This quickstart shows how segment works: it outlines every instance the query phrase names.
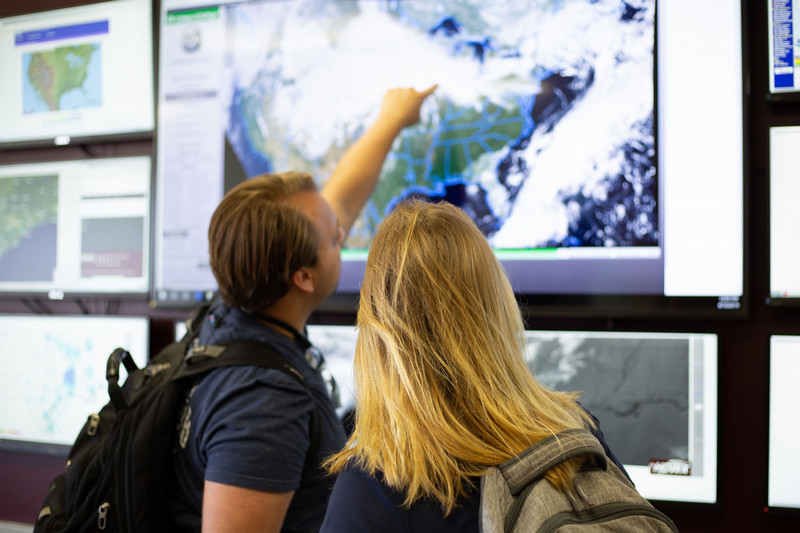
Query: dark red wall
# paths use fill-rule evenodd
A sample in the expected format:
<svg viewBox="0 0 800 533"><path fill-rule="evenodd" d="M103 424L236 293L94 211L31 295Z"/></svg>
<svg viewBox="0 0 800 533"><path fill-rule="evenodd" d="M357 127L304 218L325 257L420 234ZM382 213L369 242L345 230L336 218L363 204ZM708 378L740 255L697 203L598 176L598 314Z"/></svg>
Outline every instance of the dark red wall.
<svg viewBox="0 0 800 533"><path fill-rule="evenodd" d="M745 203L747 215L749 317L733 321L662 319L604 321L537 318L528 325L535 329L603 329L696 332L716 332L720 339L719 505L713 508L664 508L683 532L732 531L784 532L800 530L800 517L773 516L764 513L767 480L768 336L775 333L800 334L800 310L768 308L764 303L768 290L768 126L800 124L800 104L767 104L765 97L767 90L767 68L766 1L744 1L745 63L750 76L746 98L747 185ZM0 451L0 519L32 524L51 478L63 468L63 458ZM122 314L148 314L153 317L151 347L156 349L168 342L172 333L172 319L181 314L153 313L145 302L123 302L119 309ZM0 16L83 3L78 0L29 0L25 2L1 2ZM80 152L74 148L35 151L0 152L0 161L22 161L63 155L69 150ZM149 153L152 144L139 142L133 145L99 147L110 153ZM0 312L27 312L20 302L0 301ZM54 312L74 313L79 311L66 301L51 305ZM317 316L317 320L333 319L340 323L353 318Z"/></svg>

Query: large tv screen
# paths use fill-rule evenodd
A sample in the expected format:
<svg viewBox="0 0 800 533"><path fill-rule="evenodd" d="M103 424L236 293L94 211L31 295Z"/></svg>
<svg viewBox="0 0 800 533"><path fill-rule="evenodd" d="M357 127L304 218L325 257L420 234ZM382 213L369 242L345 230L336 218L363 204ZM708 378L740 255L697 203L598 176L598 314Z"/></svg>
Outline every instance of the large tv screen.
<svg viewBox="0 0 800 533"><path fill-rule="evenodd" d="M797 489L797 479L800 474L800 457L797 453L796 443L800 440L800 422L793 410L800 402L800 389L797 385L797 377L800 373L800 335L771 335L770 340L769 406L768 486L767 491L767 509L775 511L784 511L789 510L800 514L800 494Z"/></svg>
<svg viewBox="0 0 800 533"><path fill-rule="evenodd" d="M462 207L485 233L508 272L515 290L535 312L593 314L692 313L734 316L744 309L742 65L741 6L727 2L626 2L598 0L501 2L256 1L215 4L177 0L164 0L161 15L159 114L154 299L160 305L186 305L208 297L216 287L208 264L206 232L211 213L226 190L242 180L267 171L305 170L324 183L341 155L374 119L384 91L390 87L440 85L423 107L421 122L400 134L387 160L379 183L345 245L337 302L354 303L374 229L395 203L411 195L447 200ZM711 75L715 83L697 83Z"/></svg>
<svg viewBox="0 0 800 533"><path fill-rule="evenodd" d="M580 393L580 403L598 418L606 441L625 467L641 494L651 500L711 505L717 501L718 339L715 334L693 333L563 331L527 330L525 359L532 373L545 385L556 390ZM308 338L323 353L327 366L339 385L341 404L338 413L343 417L357 408L352 368L357 334L353 325L316 325L308 325Z"/></svg>
<svg viewBox="0 0 800 533"><path fill-rule="evenodd" d="M9 17L0 19L0 77L3 81L3 96L0 100L0 148L26 146L32 144L66 144L111 136L128 137L150 135L154 127L153 36L151 0L115 0Z"/></svg>
<svg viewBox="0 0 800 533"><path fill-rule="evenodd" d="M148 294L149 280L151 189L151 156L90 159L0 165L0 295L40 295L54 299L91 294L144 297Z"/></svg>
<svg viewBox="0 0 800 533"><path fill-rule="evenodd" d="M97 412L109 401L108 390L105 374L108 357L118 347L123 347L131 353L138 366L146 364L149 352L149 321L146 317L89 316L0 315L0 341L9 356L0 358L0 435L0 448L66 455L89 415ZM121 381L126 376L125 370L121 367Z"/></svg>
<svg viewBox="0 0 800 533"><path fill-rule="evenodd" d="M800 183L797 172L798 164L797 155L800 151L800 126L772 126L769 131L769 189L770 193L769 208L769 296L767 300L771 305L800 305L800 245L796 238L796 209L793 201L800 196Z"/></svg>

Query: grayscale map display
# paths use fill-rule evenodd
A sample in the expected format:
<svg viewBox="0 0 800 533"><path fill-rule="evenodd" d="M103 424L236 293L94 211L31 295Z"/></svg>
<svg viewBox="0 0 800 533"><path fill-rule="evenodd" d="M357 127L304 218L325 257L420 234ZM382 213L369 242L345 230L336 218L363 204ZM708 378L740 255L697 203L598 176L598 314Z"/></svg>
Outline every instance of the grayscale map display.
<svg viewBox="0 0 800 533"><path fill-rule="evenodd" d="M687 339L673 339L621 338L550 334L546 332L537 332L528 336L527 359L537 378L550 388L561 391L580 391L580 403L599 419L601 429L610 447L624 464L647 466L650 459L674 459L689 460L689 347Z"/></svg>
<svg viewBox="0 0 800 533"><path fill-rule="evenodd" d="M420 125L404 130L392 148L376 190L346 243L347 249L367 249L377 224L396 202L410 196L447 200L465 209L497 249L526 249L571 246L657 246L659 237L654 141L653 86L655 0L534 0L514 2L459 1L333 2L319 0L236 4L225 9L231 85L226 137L247 177L268 171L306 170L323 183L344 152L375 118L381 97L387 88L440 86L423 107Z"/></svg>
<svg viewBox="0 0 800 533"><path fill-rule="evenodd" d="M58 175L39 175L37 176L6 177L0 178L0 281L51 281L56 263L57 216L58 200Z"/></svg>

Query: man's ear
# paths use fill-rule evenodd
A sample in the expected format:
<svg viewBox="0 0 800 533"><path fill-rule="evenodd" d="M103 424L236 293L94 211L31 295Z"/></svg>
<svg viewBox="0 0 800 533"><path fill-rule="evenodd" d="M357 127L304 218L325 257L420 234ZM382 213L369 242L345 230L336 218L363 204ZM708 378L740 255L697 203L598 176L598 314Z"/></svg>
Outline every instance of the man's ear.
<svg viewBox="0 0 800 533"><path fill-rule="evenodd" d="M313 273L309 267L303 267L293 273L291 277L292 283L299 289L304 292L311 293L313 292L315 279Z"/></svg>

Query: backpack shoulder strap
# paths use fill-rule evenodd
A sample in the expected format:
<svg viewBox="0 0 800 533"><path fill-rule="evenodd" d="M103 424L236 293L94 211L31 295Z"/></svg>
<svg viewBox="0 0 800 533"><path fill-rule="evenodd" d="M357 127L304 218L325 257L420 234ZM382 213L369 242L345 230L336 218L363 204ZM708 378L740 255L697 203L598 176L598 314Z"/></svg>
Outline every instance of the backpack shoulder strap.
<svg viewBox="0 0 800 533"><path fill-rule="evenodd" d="M570 429L544 439L527 449L517 456L503 463L498 467L510 489L512 495L516 496L527 486L541 477L552 468L572 458L582 455L591 455L604 471L607 467L607 459L602 446L590 431L583 429Z"/></svg>
<svg viewBox="0 0 800 533"><path fill-rule="evenodd" d="M213 369L228 366L244 366L248 365L274 369L278 370L294 378L305 388L310 391L305 379L299 371L289 364L279 352L270 345L262 342L250 340L235 340L223 344L203 346L196 343L191 344L181 365L172 378L173 381L183 380L190 377L203 375ZM307 452L303 475L303 479L307 478L313 473L316 466L316 460L321 442L321 425L317 402L312 398L314 407L312 411L309 432L309 447Z"/></svg>

